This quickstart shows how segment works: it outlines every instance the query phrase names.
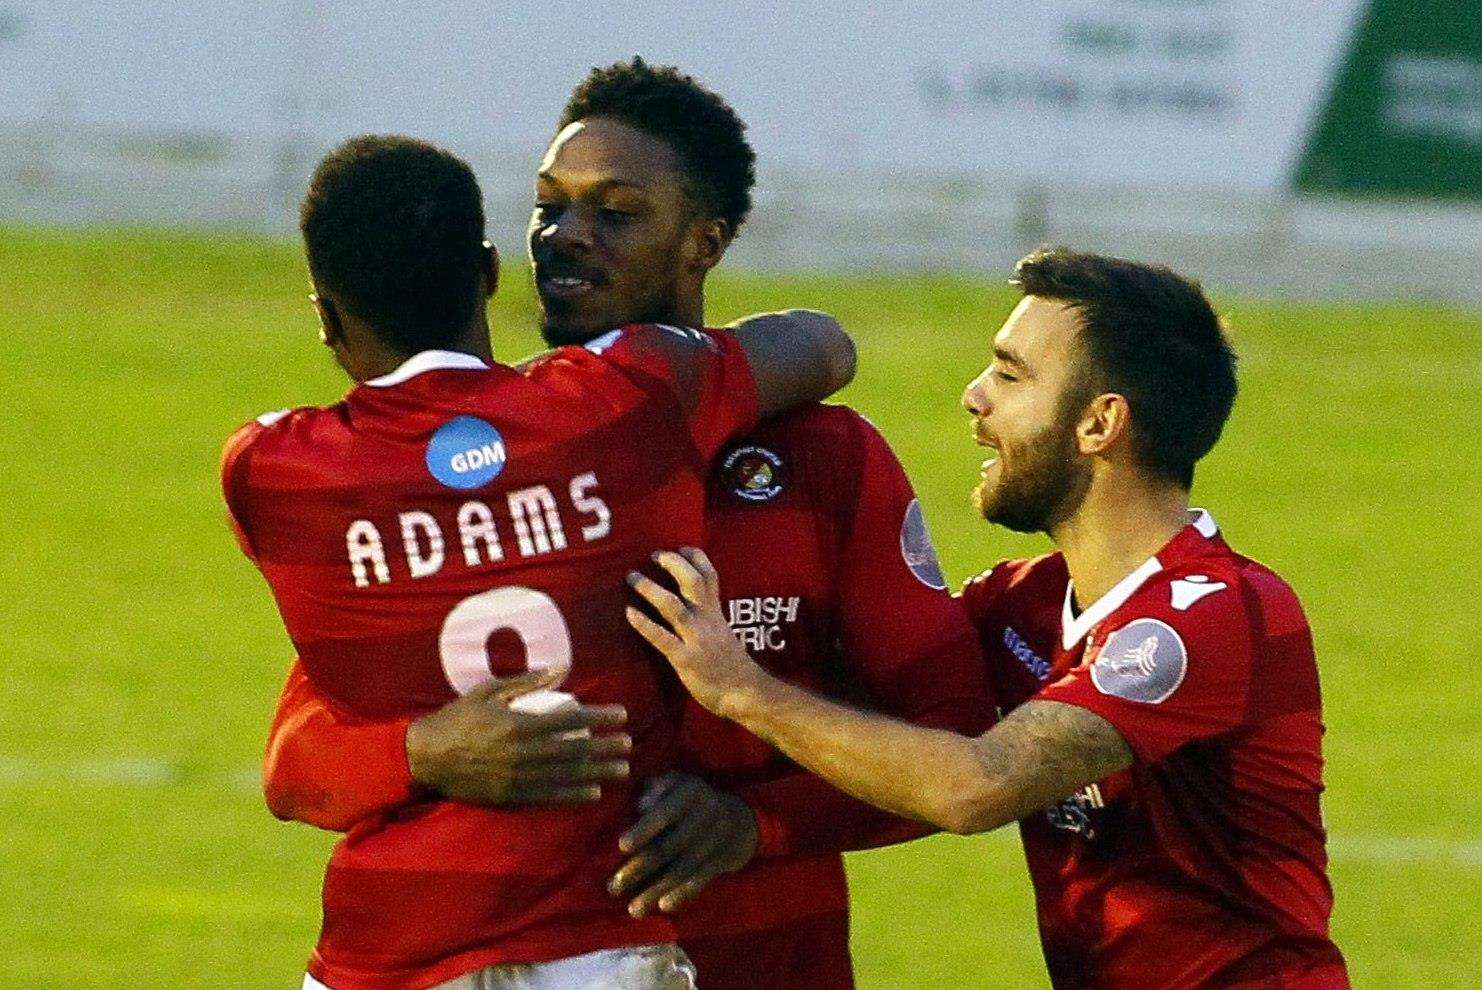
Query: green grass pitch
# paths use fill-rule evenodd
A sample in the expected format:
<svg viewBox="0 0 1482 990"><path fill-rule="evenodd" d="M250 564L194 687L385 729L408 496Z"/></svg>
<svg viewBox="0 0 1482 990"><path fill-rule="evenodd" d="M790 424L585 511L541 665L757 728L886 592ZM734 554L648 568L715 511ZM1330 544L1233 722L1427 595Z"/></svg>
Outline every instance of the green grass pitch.
<svg viewBox="0 0 1482 990"><path fill-rule="evenodd" d="M0 986L296 987L318 924L317 881L332 837L270 819L252 778L289 649L262 581L238 554L224 525L216 475L220 442L242 420L272 407L334 400L346 385L318 344L296 247L242 237L0 232L0 366L6 399L0 428L2 621L0 625ZM1201 469L1195 501L1211 508L1236 546L1278 568L1303 595L1316 631L1327 702L1328 822L1334 839L1335 929L1360 987L1482 986L1476 916L1482 904L1482 842L1474 789L1482 736L1482 640L1470 611L1481 583L1477 382L1482 379L1482 318L1429 305L1327 306L1223 301L1242 355L1242 393L1224 441ZM836 312L861 340L860 380L845 395L889 436L916 481L952 579L1044 544L993 530L974 518L966 499L980 460L957 402L1013 298L1001 284L929 277L773 278L722 272L712 281L711 314L718 322L754 309L806 304ZM851 857L859 982L874 989L1044 986L1023 864L1012 832L971 839L942 838ZM497 353L509 359L534 349L532 293L515 259L494 310Z"/></svg>

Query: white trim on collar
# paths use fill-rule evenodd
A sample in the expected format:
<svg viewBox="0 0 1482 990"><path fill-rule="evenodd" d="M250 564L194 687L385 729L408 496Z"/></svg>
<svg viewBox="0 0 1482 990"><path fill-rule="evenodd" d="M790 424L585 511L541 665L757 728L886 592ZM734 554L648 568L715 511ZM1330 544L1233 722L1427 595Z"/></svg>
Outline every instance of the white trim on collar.
<svg viewBox="0 0 1482 990"><path fill-rule="evenodd" d="M1087 636L1092 629L1128 600L1148 579L1162 570L1161 562L1154 555L1120 581L1078 616L1073 613L1073 582L1068 581L1062 612L1062 647L1068 651Z"/></svg>
<svg viewBox="0 0 1482 990"><path fill-rule="evenodd" d="M476 356L461 352L432 349L420 352L409 358L395 370L385 375L362 382L365 386L383 388L398 385L424 372L436 370L487 370L490 366Z"/></svg>
<svg viewBox="0 0 1482 990"><path fill-rule="evenodd" d="M1074 613L1073 582L1068 581L1062 612L1062 647L1068 651L1087 636L1092 629L1128 600L1145 582L1164 568L1155 555L1125 577L1077 617ZM1209 539L1218 534L1218 528L1209 512L1203 509L1191 509L1189 515L1189 522L1202 537Z"/></svg>

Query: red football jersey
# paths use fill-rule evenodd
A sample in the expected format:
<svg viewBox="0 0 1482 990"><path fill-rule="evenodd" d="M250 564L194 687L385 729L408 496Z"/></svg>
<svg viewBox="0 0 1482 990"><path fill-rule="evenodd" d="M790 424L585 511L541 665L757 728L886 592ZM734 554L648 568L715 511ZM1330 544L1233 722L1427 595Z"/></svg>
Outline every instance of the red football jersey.
<svg viewBox="0 0 1482 990"><path fill-rule="evenodd" d="M447 352L423 352L390 375L359 385L334 407L298 409L249 424L228 443L222 472L226 499L243 547L265 575L310 682L336 705L363 718L413 718L500 674L534 666L565 670L560 689L588 702L627 705L636 778L673 766L674 689L661 681L667 672L625 622L626 572L646 562L653 548L703 540L703 483L710 460L724 439L754 423L757 397L745 358L733 336L637 325L578 348L562 348L522 371ZM336 987L430 986L488 964L548 959L673 938L667 918L631 919L603 888L621 859L615 841L632 818L633 794L614 786L596 807L503 810L425 799L362 822L336 847L325 875L323 931L309 969L316 978ZM557 691L530 700L560 703Z"/></svg>
<svg viewBox="0 0 1482 990"><path fill-rule="evenodd" d="M992 717L977 640L958 601L948 596L914 491L887 443L863 417L842 406L816 406L772 420L723 449L709 478L707 547L721 577L725 606L736 633L763 665L781 677L925 724L970 734L981 732ZM697 964L702 987L833 990L852 986L843 850L866 848L919 836L927 830L856 801L800 769L748 732L689 701L681 725L681 765L736 790L755 810L761 835L757 858L745 870L718 879L675 917L683 945ZM279 706L265 765L265 790L276 814L342 830L367 814L410 800L414 791L405 764L405 720L366 724L324 699L294 666Z"/></svg>
<svg viewBox="0 0 1482 990"><path fill-rule="evenodd" d="M822 406L779 417L726 447L717 458L707 500L709 553L719 573L722 602L733 630L759 664L781 679L924 725L977 736L993 719L979 650L965 613L946 587L919 503L899 462L877 430L858 413L840 406ZM718 878L675 916L682 944L696 962L703 986L740 990L852 987L848 947L848 898L841 852L915 839L930 830L857 801L793 764L752 734L688 701L681 725L682 763L741 795L757 814L760 833L759 857L745 870Z"/></svg>
<svg viewBox="0 0 1482 990"><path fill-rule="evenodd" d="M962 595L981 635L996 695L1005 711L1032 697L1082 706L1112 723L1134 752L1134 766L1021 823L1021 832L1035 889L1043 947L1055 987L1204 987L1347 988L1346 965L1328 934L1332 900L1319 798L1322 789L1321 704L1310 630L1295 594L1273 571L1230 550L1207 513L1201 513L1153 558L1077 616L1064 558L1059 553L1000 565L968 583Z"/></svg>

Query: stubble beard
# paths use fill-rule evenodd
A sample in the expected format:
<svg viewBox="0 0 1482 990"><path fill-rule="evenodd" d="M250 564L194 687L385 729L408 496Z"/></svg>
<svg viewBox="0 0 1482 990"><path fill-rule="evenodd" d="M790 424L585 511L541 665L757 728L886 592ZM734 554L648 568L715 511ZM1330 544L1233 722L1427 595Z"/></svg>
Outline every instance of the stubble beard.
<svg viewBox="0 0 1482 990"><path fill-rule="evenodd" d="M1020 533L1048 532L1074 512L1084 498L1090 483L1090 470L1077 453L1070 423L1063 423L1044 430L1037 436L1022 444L1006 444L1000 455L995 483L983 478L973 493L974 506L985 520Z"/></svg>

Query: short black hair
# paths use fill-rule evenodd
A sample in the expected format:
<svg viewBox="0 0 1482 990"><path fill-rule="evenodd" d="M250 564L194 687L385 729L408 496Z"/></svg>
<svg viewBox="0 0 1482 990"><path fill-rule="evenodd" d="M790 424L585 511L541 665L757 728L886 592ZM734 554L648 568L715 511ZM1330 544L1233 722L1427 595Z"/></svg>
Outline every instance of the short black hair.
<svg viewBox="0 0 1482 990"><path fill-rule="evenodd" d="M1087 362L1087 390L1117 392L1127 399L1132 415L1134 452L1151 474L1191 488L1195 464L1214 446L1230 413L1237 392L1236 357L1218 317L1198 282L1163 267L1063 248L1041 248L1017 262L1013 281L1026 295L1064 302L1079 312L1082 343Z"/></svg>
<svg viewBox="0 0 1482 990"><path fill-rule="evenodd" d="M596 68L575 88L561 114L558 132L576 121L596 117L610 118L662 140L675 151L695 201L708 215L725 220L733 237L747 217L752 206L751 191L755 183L755 154L745 137L746 125L723 98L674 66L652 66L636 55L632 60Z"/></svg>
<svg viewBox="0 0 1482 990"><path fill-rule="evenodd" d="M389 346L403 355L450 344L466 327L474 312L484 269L485 221L481 191L470 167L455 155L425 142L398 135L364 135L347 140L329 153L315 169L299 215L311 277L317 286L331 293L337 303L365 322Z"/></svg>

